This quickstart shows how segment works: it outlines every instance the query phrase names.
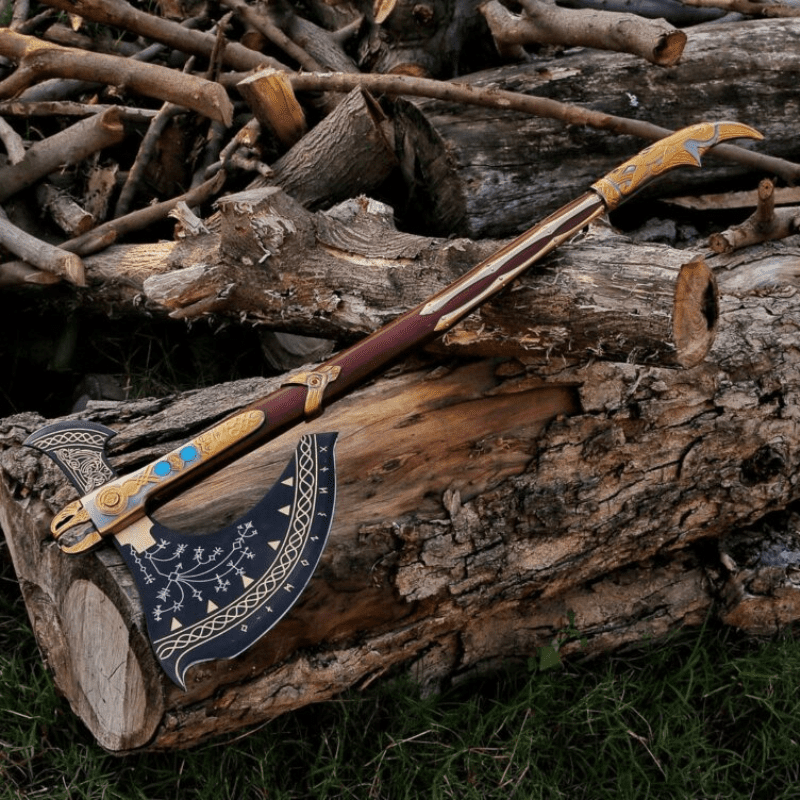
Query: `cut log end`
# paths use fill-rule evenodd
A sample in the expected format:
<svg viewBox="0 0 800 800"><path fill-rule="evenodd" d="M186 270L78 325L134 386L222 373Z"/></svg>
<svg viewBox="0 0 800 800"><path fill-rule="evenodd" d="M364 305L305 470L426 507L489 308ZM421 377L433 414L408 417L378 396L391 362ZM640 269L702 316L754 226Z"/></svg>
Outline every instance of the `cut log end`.
<svg viewBox="0 0 800 800"><path fill-rule="evenodd" d="M294 145L303 135L307 129L304 112L297 100L287 76L278 70L268 69L258 72L239 82L237 87L259 121L273 130L278 139L287 147Z"/></svg>
<svg viewBox="0 0 800 800"><path fill-rule="evenodd" d="M714 342L718 328L719 312L719 294L716 280L713 273L702 257L682 265L675 286L673 317L673 337L676 350L676 360L683 367L690 368L702 362Z"/></svg>
<svg viewBox="0 0 800 800"><path fill-rule="evenodd" d="M673 29L672 31L665 33L659 38L658 43L653 52L653 63L663 66L673 66L679 61L683 53L687 40L686 34L682 31Z"/></svg>

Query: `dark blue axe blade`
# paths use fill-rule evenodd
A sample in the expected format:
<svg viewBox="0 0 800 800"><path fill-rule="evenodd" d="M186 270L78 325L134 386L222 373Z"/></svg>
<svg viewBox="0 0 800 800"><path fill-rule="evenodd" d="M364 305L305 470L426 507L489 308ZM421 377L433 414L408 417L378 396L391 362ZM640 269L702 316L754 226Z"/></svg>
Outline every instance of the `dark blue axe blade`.
<svg viewBox="0 0 800 800"><path fill-rule="evenodd" d="M193 535L172 530L146 516L112 537L137 586L154 654L171 680L185 690L185 674L192 665L211 660L234 658L256 643L293 607L313 575L326 544L333 519L336 487L334 450L337 433L304 434L280 478L257 505L228 526L209 534ZM86 492L116 477L105 457L105 442L115 433L104 426L83 421L57 423L33 434L25 443L44 452L58 464L80 492Z"/></svg>
<svg viewBox="0 0 800 800"><path fill-rule="evenodd" d="M185 675L190 666L210 660L231 658L243 653L265 634L293 607L315 570L328 538L334 512L335 496L334 433L304 435L300 440L294 455L277 482L256 506L227 527L207 535L185 535L153 522L149 534L153 542L141 551L132 543L126 545L124 533L113 537L137 584L145 614L148 631L156 657L173 682L185 689Z"/></svg>

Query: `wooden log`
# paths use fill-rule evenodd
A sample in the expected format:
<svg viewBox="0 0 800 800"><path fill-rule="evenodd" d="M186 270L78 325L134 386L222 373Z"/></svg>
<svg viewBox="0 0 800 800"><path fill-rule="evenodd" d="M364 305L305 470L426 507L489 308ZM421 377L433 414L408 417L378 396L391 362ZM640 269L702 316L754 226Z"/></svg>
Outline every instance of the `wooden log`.
<svg viewBox="0 0 800 800"><path fill-rule="evenodd" d="M377 103L368 92L357 88L348 94L339 105L292 148L272 164L273 177L268 181L257 179L251 184L251 189L269 183L279 186L297 201L308 208L330 207L336 203L363 194L370 194L378 189L396 166L391 126Z"/></svg>
<svg viewBox="0 0 800 800"><path fill-rule="evenodd" d="M191 319L210 313L248 319L280 330L348 342L373 331L421 303L498 249L502 243L430 239L394 230L388 207L367 201L351 201L327 212L309 213L277 188L268 187L227 196L219 201L220 215L206 226L215 232L157 244L119 246L85 260L89 282L104 286L85 300L90 303L109 304L140 314L159 308L176 318ZM507 293L448 334L443 345L462 355L516 357L528 364L581 363L590 357L662 365L691 364L705 356L717 331L713 274L701 265L686 267L697 255L658 246L636 246L598 226L581 242L564 247L523 276Z"/></svg>
<svg viewBox="0 0 800 800"><path fill-rule="evenodd" d="M586 9L578 11L567 9L539 0L521 0L526 15L520 16L509 11L496 0L491 0L479 8L490 27L495 42L500 52L509 47L527 44L557 44L567 47L581 46L633 54L661 66L672 66L680 59L687 39L686 34L661 19L650 21L634 14L604 11L598 12Z"/></svg>
<svg viewBox="0 0 800 800"><path fill-rule="evenodd" d="M568 369L555 364L527 375L485 359L447 369L411 369L383 378L332 406L302 430L338 430L339 498L331 540L309 588L288 616L250 651L231 661L210 662L191 669L185 694L162 677L142 633L142 613L126 573L110 548L84 558L66 558L46 536L51 515L75 495L59 472L20 442L43 421L31 414L9 418L0 425L0 517L36 634L56 683L102 745L113 751L186 747L370 682L398 668L430 688L514 658L526 658L553 640L571 612L587 645L571 642L561 652L596 653L686 624L701 624L729 583L734 566L749 566L732 541L720 556L716 541L799 498L797 430L800 365L785 321L800 315L800 299L791 287L762 285L755 294L744 291L753 270L742 263L724 274L720 334L708 361L688 371L597 361ZM236 405L245 405L276 383L258 379L195 392L171 399L89 405L88 417L118 429L111 458L121 473L160 454ZM292 431L156 510L162 523L201 534L251 507L278 473L297 439ZM780 603L780 623L797 620L800 597L787 564L783 578L746 582L747 599L780 588L778 599L730 604L718 612L741 628L762 630L770 603ZM737 283L736 297L724 292Z"/></svg>
<svg viewBox="0 0 800 800"><path fill-rule="evenodd" d="M413 192L412 205L417 210L420 229L438 235L504 236L523 231L530 221L559 207L642 145L639 140L615 137L577 125L567 128L553 121L510 111L461 107L442 101L401 99L396 102L396 138L401 166ZM671 129L701 119L733 119L753 125L765 135L764 142L754 146L754 150L778 153L790 160L800 160L800 146L787 132L793 128L790 113L793 89L785 77L800 66L794 40L800 30L800 21L791 19L724 23L693 29L679 63L668 70L639 61L632 56L587 50L529 64L508 66L461 77L458 81L558 99L608 114L645 120ZM717 182L742 174L742 170L724 165L711 154L701 171L673 173L648 191L648 197L707 190ZM726 76L734 73L749 75L732 97ZM762 57L753 61L751 52L759 52Z"/></svg>

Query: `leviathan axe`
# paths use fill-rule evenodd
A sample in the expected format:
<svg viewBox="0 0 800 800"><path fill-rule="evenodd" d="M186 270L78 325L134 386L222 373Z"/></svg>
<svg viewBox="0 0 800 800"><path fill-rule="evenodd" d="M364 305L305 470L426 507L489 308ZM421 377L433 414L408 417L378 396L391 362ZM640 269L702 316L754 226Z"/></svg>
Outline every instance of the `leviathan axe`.
<svg viewBox="0 0 800 800"><path fill-rule="evenodd" d="M82 496L54 516L50 532L66 554L85 553L110 536L130 570L139 592L154 653L171 680L185 689L185 673L194 664L213 659L232 658L253 645L289 611L307 585L323 552L333 519L335 495L334 433L304 435L281 477L259 503L238 520L216 532L196 537L171 530L155 521L146 513L162 499L301 422L322 414L323 403L337 399L383 367L446 330L505 287L511 280L595 219L612 210L654 178L680 165L700 166L700 156L719 142L738 137L763 138L756 130L736 122L696 123L655 143L593 184L588 192L537 224L428 300L319 366L289 376L280 388L160 458L125 476L117 476L106 456L105 447L114 430L86 421L66 421L46 426L30 436L24 443L45 453L58 464Z"/></svg>

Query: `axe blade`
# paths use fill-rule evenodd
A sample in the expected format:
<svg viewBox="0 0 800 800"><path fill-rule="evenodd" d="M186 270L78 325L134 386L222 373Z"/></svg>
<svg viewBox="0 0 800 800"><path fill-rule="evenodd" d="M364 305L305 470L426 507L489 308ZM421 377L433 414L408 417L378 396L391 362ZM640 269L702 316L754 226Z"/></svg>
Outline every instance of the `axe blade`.
<svg viewBox="0 0 800 800"><path fill-rule="evenodd" d="M112 537L137 585L154 654L171 680L185 690L185 675L191 666L206 661L233 658L249 648L269 631L295 604L314 572L327 541L334 514L336 484L334 456L336 433L304 434L281 477L256 506L229 525L211 534L195 535L176 532L147 517Z"/></svg>

